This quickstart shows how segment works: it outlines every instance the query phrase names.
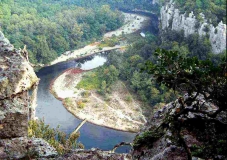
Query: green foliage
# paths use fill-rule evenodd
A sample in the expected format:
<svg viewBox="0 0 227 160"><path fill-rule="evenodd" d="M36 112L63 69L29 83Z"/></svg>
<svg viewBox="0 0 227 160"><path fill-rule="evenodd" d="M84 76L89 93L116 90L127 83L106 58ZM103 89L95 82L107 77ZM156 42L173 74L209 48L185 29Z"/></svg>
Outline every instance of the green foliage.
<svg viewBox="0 0 227 160"><path fill-rule="evenodd" d="M126 52L127 53L121 53L115 52L111 54L109 54L108 61L108 65L114 64L119 72L119 78L127 82L132 90L136 92L141 100L148 103L153 106L157 103L164 102L168 103L176 98L173 91L171 90L167 90L167 88L163 86L158 86L155 81L151 81L150 75L149 74L140 72L140 68L142 67L145 62L146 59L151 59L151 61L154 57L152 53L156 50L155 49L156 46L152 40L144 39L139 39L135 42L133 44L131 48L130 46Z"/></svg>
<svg viewBox="0 0 227 160"><path fill-rule="evenodd" d="M65 98L64 103L68 106L72 106L73 103L71 99L69 98Z"/></svg>
<svg viewBox="0 0 227 160"><path fill-rule="evenodd" d="M111 7L115 9L119 9L132 10L136 8L142 10L147 10L152 11L157 13L159 12L159 8L157 4L155 5L152 4L152 1L142 0L91 0L67 0L69 1L65 1L65 3L70 4L74 4L85 7L89 7L96 8L102 5L107 5L107 4L111 6Z"/></svg>
<svg viewBox="0 0 227 160"><path fill-rule="evenodd" d="M101 37L105 32L117 29L123 24L123 15L118 11L112 11L108 5L101 5L96 8L85 8L79 7L75 4L66 4L65 0L56 1L52 0L34 1L21 0L19 1L0 1L0 20L1 28L5 34L16 48L22 48L26 45L29 52L29 58L32 63L44 63L46 64L53 60L62 53L67 50L74 49L82 46Z"/></svg>
<svg viewBox="0 0 227 160"><path fill-rule="evenodd" d="M199 157L201 157L202 153L203 155L204 149L206 147L194 145L190 148L192 156Z"/></svg>
<svg viewBox="0 0 227 160"><path fill-rule="evenodd" d="M140 146L148 146L146 147L151 148L153 143L154 142L159 139L159 138L163 136L163 132L155 131L148 131L144 132L140 135L136 136L136 138L134 140L133 145L134 149L139 149Z"/></svg>
<svg viewBox="0 0 227 160"><path fill-rule="evenodd" d="M193 0L195 1L187 0L175 0L177 7L181 10L187 13L191 12L192 10L198 17L201 12L206 16L206 19L210 19L214 25L222 21L225 23L226 23L226 0Z"/></svg>
<svg viewBox="0 0 227 160"><path fill-rule="evenodd" d="M163 84L169 88L179 91L184 92L188 92L189 96L194 97L193 100L201 93L207 101L208 100L219 107L219 108L214 114L209 116L215 117L217 114L226 109L227 104L225 98L227 94L226 87L227 87L225 71L226 71L226 64L224 61L215 66L210 60L200 60L195 57L189 58L191 57L184 57L176 51L169 51L161 49L158 49L155 54L158 58L157 64L150 62L152 61L147 61L143 70L147 71L159 84ZM196 95L193 94L196 93Z"/></svg>
<svg viewBox="0 0 227 160"><path fill-rule="evenodd" d="M100 49L101 48L108 47L114 47L114 46L119 44L119 38L115 36L111 37L113 38L105 39L105 40L100 43L102 44L99 44Z"/></svg>
<svg viewBox="0 0 227 160"><path fill-rule="evenodd" d="M76 87L80 89L81 88L88 90L91 90L98 89L100 85L100 81L99 79L98 72L94 72L96 71L92 72L88 72L83 76L82 80L78 83Z"/></svg>
<svg viewBox="0 0 227 160"><path fill-rule="evenodd" d="M69 152L73 149L80 148L84 148L84 146L80 143L78 143L76 142L79 137L79 133L74 134L67 137L67 135L63 132L59 130L59 126L55 129L49 127L49 125L46 125L43 120L36 120L38 121L33 120L31 121L29 121L28 130L28 136L30 137L41 138L45 140L56 149L59 154L64 154Z"/></svg>
<svg viewBox="0 0 227 160"><path fill-rule="evenodd" d="M85 106L85 102L81 101L77 101L77 104L78 108L83 109Z"/></svg>
<svg viewBox="0 0 227 160"><path fill-rule="evenodd" d="M132 102L132 96L131 95L127 95L125 98L126 101L128 102Z"/></svg>
<svg viewBox="0 0 227 160"><path fill-rule="evenodd" d="M91 94L89 91L85 91L80 94L85 98L88 98Z"/></svg>
<svg viewBox="0 0 227 160"><path fill-rule="evenodd" d="M113 83L118 79L119 72L118 71L114 65L111 65L107 67L100 67L96 70L94 71L88 72L83 76L82 80L78 83L76 87L78 88L82 88L86 90L97 90L100 94L105 95L106 92L110 92L110 88Z"/></svg>
<svg viewBox="0 0 227 160"><path fill-rule="evenodd" d="M166 32L162 33L161 38L162 36L162 44L158 46L163 49L177 51L182 55L193 57L195 56L202 60L203 60L207 59L209 55L212 51L210 42L208 37L207 36L203 36L201 37L197 34L193 34L187 37L184 37L184 32L182 31L178 32L178 31L169 30Z"/></svg>

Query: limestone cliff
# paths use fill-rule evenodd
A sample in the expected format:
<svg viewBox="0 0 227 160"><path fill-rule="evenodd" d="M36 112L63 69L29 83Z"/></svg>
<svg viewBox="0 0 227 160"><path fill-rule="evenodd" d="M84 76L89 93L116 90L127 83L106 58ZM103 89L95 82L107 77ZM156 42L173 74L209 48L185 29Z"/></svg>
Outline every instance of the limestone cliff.
<svg viewBox="0 0 227 160"><path fill-rule="evenodd" d="M50 146L44 140L35 138L31 139L27 137L28 129L28 120L35 117L36 95L37 89L37 85L39 80L36 75L33 69L28 61L26 54L27 54L26 50L17 50L10 44L9 40L5 38L2 32L0 30L0 159L17 159L24 158L28 156L36 155L40 157L49 157L56 155L55 149ZM29 91L31 91L33 96L29 96Z"/></svg>
<svg viewBox="0 0 227 160"><path fill-rule="evenodd" d="M226 48L226 24L223 24L222 20L215 28L212 24L208 23L204 15L205 14L200 13L200 17L201 16L203 20L200 22L195 16L192 11L187 17L186 13L182 14L180 13L179 9L175 8L174 2L170 1L169 3L164 6L161 7L160 16L161 14L161 27L164 31L167 27L173 30L179 31L183 30L186 37L190 35L190 34L197 33L201 36L206 34L205 30L208 26L208 30L209 38L212 48L213 53L217 54L223 52Z"/></svg>

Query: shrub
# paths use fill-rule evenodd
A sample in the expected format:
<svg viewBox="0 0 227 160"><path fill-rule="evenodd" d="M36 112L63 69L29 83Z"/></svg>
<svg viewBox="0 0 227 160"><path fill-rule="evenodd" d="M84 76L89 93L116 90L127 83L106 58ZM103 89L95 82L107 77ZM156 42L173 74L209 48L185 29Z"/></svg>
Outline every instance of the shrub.
<svg viewBox="0 0 227 160"><path fill-rule="evenodd" d="M68 98L65 98L64 101L65 105L68 106L72 106L73 104L73 103L72 99Z"/></svg>
<svg viewBox="0 0 227 160"><path fill-rule="evenodd" d="M85 107L85 103L82 103L84 102L80 100L80 101L77 102L77 104L78 108L83 109Z"/></svg>
<svg viewBox="0 0 227 160"><path fill-rule="evenodd" d="M91 94L89 91L85 91L81 93L82 97L88 98Z"/></svg>
<svg viewBox="0 0 227 160"><path fill-rule="evenodd" d="M63 132L59 130L60 126L59 125L56 129L50 128L50 126L45 124L44 121L45 120L30 120L28 124L28 136L30 137L41 138L45 140L56 149L59 154L64 154L69 152L73 149L80 148L84 148L83 144L79 143L77 143L77 139L78 139L80 134L78 132L74 134L67 137L66 133Z"/></svg>
<svg viewBox="0 0 227 160"><path fill-rule="evenodd" d="M131 102L132 102L132 96L131 95L127 95L125 98L126 101Z"/></svg>

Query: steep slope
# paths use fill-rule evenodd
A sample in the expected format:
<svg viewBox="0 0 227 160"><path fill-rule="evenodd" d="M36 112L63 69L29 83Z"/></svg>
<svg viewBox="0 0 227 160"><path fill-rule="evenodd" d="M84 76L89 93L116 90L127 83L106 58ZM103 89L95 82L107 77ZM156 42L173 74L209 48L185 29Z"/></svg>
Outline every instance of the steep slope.
<svg viewBox="0 0 227 160"><path fill-rule="evenodd" d="M16 50L4 36L0 30L0 159L18 159L22 158L36 155L40 157L51 157L56 155L55 149L50 146L45 141L41 139L33 138L29 139L27 136L28 132L28 120L34 118L35 116L36 97L35 97L39 80L36 75L27 58L27 53L26 49L22 50ZM28 95L30 90L32 92L32 96Z"/></svg>
<svg viewBox="0 0 227 160"><path fill-rule="evenodd" d="M195 16L193 12L191 12L187 17L186 13L182 14L181 14L179 9L175 7L175 3L171 0L169 3L164 6L161 7L161 17L160 22L161 20L161 26L162 30L166 30L168 28L172 30L179 31L183 30L184 32L185 37L186 37L194 33L198 33L200 35L198 36L203 36L207 34L209 35L209 39L211 44L213 53L217 54L223 52L226 48L226 24L223 24L222 20L219 23L216 27L212 24L210 24L203 13L200 13L200 18L201 16L202 20L198 20Z"/></svg>
<svg viewBox="0 0 227 160"><path fill-rule="evenodd" d="M209 102L205 102L203 96L199 96L195 101L188 105L183 107L181 101L182 101L181 97L174 102L168 104L159 110L154 114L149 122L143 130L137 136L134 141L134 148L132 154L134 159L147 159L158 160L156 159L181 160L196 159L200 158L207 159L217 159L223 160L227 158L227 154L226 140L227 136L226 117L226 112L222 112L215 118L211 118L206 115L211 114L217 110L217 106L215 106ZM184 102L191 97L186 95L183 98Z"/></svg>

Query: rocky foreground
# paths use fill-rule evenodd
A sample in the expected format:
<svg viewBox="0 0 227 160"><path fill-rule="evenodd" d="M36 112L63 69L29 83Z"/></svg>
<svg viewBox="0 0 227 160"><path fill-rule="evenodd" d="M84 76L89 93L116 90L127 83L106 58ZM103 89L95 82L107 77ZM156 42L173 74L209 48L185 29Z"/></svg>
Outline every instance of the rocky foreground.
<svg viewBox="0 0 227 160"><path fill-rule="evenodd" d="M28 55L26 48L22 50L16 50L4 36L0 30L0 159L18 159L27 158L33 154L37 155L41 158L55 157L57 153L55 149L42 139L36 138L28 138L28 120L35 118L36 97L35 97L39 80L36 75L28 60ZM32 94L32 96L29 96L29 90Z"/></svg>
<svg viewBox="0 0 227 160"><path fill-rule="evenodd" d="M227 157L227 147L226 143L227 135L227 115L224 111L218 114L217 118L211 118L206 116L215 112L218 108L209 102L204 101L203 96L198 96L196 100L186 106L182 106L182 100L186 101L187 99L191 98L186 95L183 97L178 99L174 102L170 103L161 109L154 113L153 117L149 121L146 125L144 129L138 134L134 141L134 145L132 153L134 159L150 159L159 160L157 159L166 160L186 160L190 159L197 160L199 156L199 158L206 159L225 160Z"/></svg>

